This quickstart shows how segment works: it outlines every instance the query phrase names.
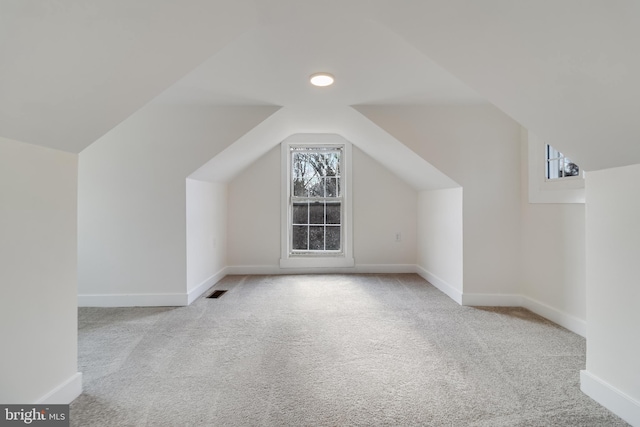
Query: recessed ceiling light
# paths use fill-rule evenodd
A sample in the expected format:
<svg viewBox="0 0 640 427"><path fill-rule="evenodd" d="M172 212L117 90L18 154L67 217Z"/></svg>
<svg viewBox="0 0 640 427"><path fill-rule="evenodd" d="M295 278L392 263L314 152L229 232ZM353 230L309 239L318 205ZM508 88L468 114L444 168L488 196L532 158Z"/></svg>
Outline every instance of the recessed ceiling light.
<svg viewBox="0 0 640 427"><path fill-rule="evenodd" d="M334 81L334 76L329 73L323 72L319 72L321 73L315 73L310 76L310 81L313 85L322 87L331 85Z"/></svg>

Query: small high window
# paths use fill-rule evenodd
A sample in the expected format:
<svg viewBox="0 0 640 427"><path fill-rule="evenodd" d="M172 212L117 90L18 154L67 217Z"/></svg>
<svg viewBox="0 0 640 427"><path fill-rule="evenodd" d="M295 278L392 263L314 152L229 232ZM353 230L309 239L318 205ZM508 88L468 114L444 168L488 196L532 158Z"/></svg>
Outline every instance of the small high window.
<svg viewBox="0 0 640 427"><path fill-rule="evenodd" d="M576 177L580 176L580 170L579 166L566 157L560 152L551 146L547 144L545 148L546 156L546 179L551 180L572 177Z"/></svg>

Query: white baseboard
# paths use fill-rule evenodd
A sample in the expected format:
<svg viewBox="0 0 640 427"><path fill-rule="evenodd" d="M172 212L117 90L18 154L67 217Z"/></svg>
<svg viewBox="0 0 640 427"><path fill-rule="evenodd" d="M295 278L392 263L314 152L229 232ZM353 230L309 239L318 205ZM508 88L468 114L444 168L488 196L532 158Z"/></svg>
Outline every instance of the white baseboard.
<svg viewBox="0 0 640 427"><path fill-rule="evenodd" d="M378 273L376 274L392 273L396 274L403 273L416 273L416 266L412 264L357 264L352 267L327 267L305 268L282 268L278 265L256 265L230 266L225 269L226 274L233 275L273 275L296 274L338 274L343 273L347 274L352 273L369 274Z"/></svg>
<svg viewBox="0 0 640 427"><path fill-rule="evenodd" d="M218 272L213 275L204 281L188 292L187 305L189 305L227 275L227 268L223 268Z"/></svg>
<svg viewBox="0 0 640 427"><path fill-rule="evenodd" d="M463 294L458 290L442 279L420 266L416 266L416 273L418 274L438 289L447 295L456 302L462 306L462 300Z"/></svg>
<svg viewBox="0 0 640 427"><path fill-rule="evenodd" d="M188 294L174 293L172 294L84 294L78 295L78 307L134 307L157 306L184 306L188 305Z"/></svg>
<svg viewBox="0 0 640 427"><path fill-rule="evenodd" d="M534 299L526 296L522 296L522 306L527 309L563 327L581 336L586 338L587 324L585 320L580 319Z"/></svg>
<svg viewBox="0 0 640 427"><path fill-rule="evenodd" d="M275 275L284 274L279 266L280 265L243 265L239 266L226 266L226 273L229 275ZM284 271L290 271L293 269L286 269Z"/></svg>
<svg viewBox="0 0 640 427"><path fill-rule="evenodd" d="M517 294L480 294L462 293L462 305L467 306L481 306L504 307L522 307L522 296Z"/></svg>
<svg viewBox="0 0 640 427"><path fill-rule="evenodd" d="M586 322L532 298L516 294L475 294L463 293L442 279L420 266L412 264L357 264L353 267L303 268L282 268L278 265L255 265L229 266L224 268L185 294L176 293L172 294L90 294L78 295L78 307L87 307L183 306L190 304L227 275L272 275L295 274L330 274L339 273L386 274L417 273L434 286L460 305L471 306L504 306L523 307L562 326L582 336L586 336Z"/></svg>
<svg viewBox="0 0 640 427"><path fill-rule="evenodd" d="M82 392L82 373L78 372L41 398L34 403L39 404L69 404L79 396Z"/></svg>
<svg viewBox="0 0 640 427"><path fill-rule="evenodd" d="M583 320L529 297L517 294L477 294L463 293L459 291L446 282L420 266L416 266L417 273L460 305L469 306L517 307L523 307L569 330L586 338L586 321Z"/></svg>
<svg viewBox="0 0 640 427"><path fill-rule="evenodd" d="M640 427L640 403L616 388L586 370L580 371L580 378L581 382L580 387L582 392L627 422L635 427Z"/></svg>
<svg viewBox="0 0 640 427"><path fill-rule="evenodd" d="M413 264L356 264L353 270L354 273L365 274L395 274L416 273L417 266Z"/></svg>

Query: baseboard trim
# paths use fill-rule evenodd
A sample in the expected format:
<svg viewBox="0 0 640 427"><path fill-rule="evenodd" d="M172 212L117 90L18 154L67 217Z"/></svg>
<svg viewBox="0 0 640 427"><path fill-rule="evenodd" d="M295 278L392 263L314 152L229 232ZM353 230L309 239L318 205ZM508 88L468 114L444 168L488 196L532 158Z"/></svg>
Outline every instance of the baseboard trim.
<svg viewBox="0 0 640 427"><path fill-rule="evenodd" d="M228 274L227 271L228 269L225 267L204 281L188 292L187 297L187 306L197 299L218 282L224 278Z"/></svg>
<svg viewBox="0 0 640 427"><path fill-rule="evenodd" d="M532 298L526 296L522 296L522 306L527 309L563 327L581 336L586 338L587 329L587 325L586 321L578 318Z"/></svg>
<svg viewBox="0 0 640 427"><path fill-rule="evenodd" d="M79 396L82 392L82 373L78 372L65 381L41 398L34 403L36 404L69 404Z"/></svg>
<svg viewBox="0 0 640 427"><path fill-rule="evenodd" d="M353 270L354 273L363 274L395 274L416 273L417 266L413 264L356 264Z"/></svg>
<svg viewBox="0 0 640 427"><path fill-rule="evenodd" d="M462 291L461 292L445 281L427 270L420 266L416 266L416 273L422 277L431 284L459 304L462 305L463 297Z"/></svg>
<svg viewBox="0 0 640 427"><path fill-rule="evenodd" d="M78 307L135 307L158 306L184 306L188 305L188 294L174 293L172 294L84 294L78 295Z"/></svg>
<svg viewBox="0 0 640 427"><path fill-rule="evenodd" d="M505 307L522 307L523 305L522 296L517 294L478 294L462 293L462 305L467 306L482 306Z"/></svg>
<svg viewBox="0 0 640 427"><path fill-rule="evenodd" d="M579 335L586 337L586 322L546 304L529 297L517 294L471 294L461 292L439 277L418 265L410 264L357 264L353 267L299 268L282 268L278 265L257 265L227 266L185 294L176 293L172 294L86 294L78 295L78 307L113 307L184 306L189 305L226 276L231 275L337 274L343 273L376 274L391 274L416 273L460 305L469 306L504 306L523 307Z"/></svg>
<svg viewBox="0 0 640 427"><path fill-rule="evenodd" d="M580 388L582 392L627 422L633 426L640 426L640 403L616 388L586 370L580 371Z"/></svg>
<svg viewBox="0 0 640 427"><path fill-rule="evenodd" d="M301 268L282 268L278 265L258 265L230 266L225 269L226 274L231 275L268 275L313 274L338 274L342 273L347 274L351 273L366 274L377 274L392 273L396 274L405 273L416 273L416 266L412 264L357 264L352 267L323 267Z"/></svg>

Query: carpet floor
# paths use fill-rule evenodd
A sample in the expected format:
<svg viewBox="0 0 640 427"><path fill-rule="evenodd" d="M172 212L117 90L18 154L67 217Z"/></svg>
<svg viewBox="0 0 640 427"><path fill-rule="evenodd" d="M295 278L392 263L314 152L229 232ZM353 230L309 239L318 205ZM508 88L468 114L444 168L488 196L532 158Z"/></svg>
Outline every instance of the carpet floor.
<svg viewBox="0 0 640 427"><path fill-rule="evenodd" d="M624 422L579 391L579 371L585 368L585 339L522 308L476 308L460 306L415 274L386 275L228 276L215 286L229 291L218 299L200 298L190 306L175 308L79 308L79 370L84 374L84 392L71 405L71 426L491 426L627 426Z"/></svg>

